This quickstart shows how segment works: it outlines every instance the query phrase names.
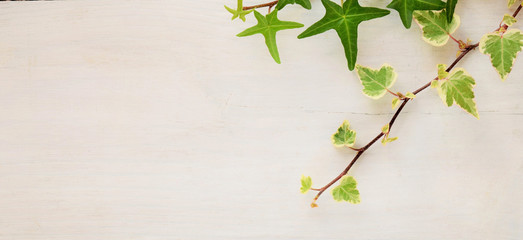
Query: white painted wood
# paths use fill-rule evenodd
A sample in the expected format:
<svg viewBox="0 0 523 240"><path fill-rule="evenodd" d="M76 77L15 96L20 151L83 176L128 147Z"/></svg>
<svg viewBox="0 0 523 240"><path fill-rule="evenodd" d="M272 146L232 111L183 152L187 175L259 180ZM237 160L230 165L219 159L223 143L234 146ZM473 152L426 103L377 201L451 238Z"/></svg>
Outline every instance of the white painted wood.
<svg viewBox="0 0 523 240"><path fill-rule="evenodd" d="M313 195L299 195L299 178L302 174L311 175L316 186L327 183L346 166L353 153L331 147L330 136L345 118L357 129L359 144L369 141L391 117L390 98L374 101L364 97L355 74L347 71L341 47L334 32L302 40L295 39L301 29L278 32L278 42L283 63L279 66L272 61L260 36L239 39L233 35L255 23L251 15L246 23L231 20L222 4L234 5L236 1L112 1L3 2L0 7L0 240L153 239L504 239L523 239L523 125L523 62L520 58L507 82L501 82L485 56L475 51L461 63L477 80L476 94L481 120L475 120L456 107L446 108L433 90L425 91L405 109L391 133L400 140L385 147L376 144L350 172L358 180L363 202L357 206L334 202L327 194L319 200L319 209L308 208ZM404 30L395 11L390 16L360 25L359 63L376 67L387 61L395 67L399 75L395 90L411 91L434 77L437 63L450 63L456 54L454 43L437 49L420 40L418 27ZM485 33L495 28L506 10L504 1L461 0L457 10L463 22L456 37L477 40ZM280 18L310 24L323 16L320 1L313 0L313 12L291 7L280 13ZM388 0L362 0L362 5L385 6Z"/></svg>

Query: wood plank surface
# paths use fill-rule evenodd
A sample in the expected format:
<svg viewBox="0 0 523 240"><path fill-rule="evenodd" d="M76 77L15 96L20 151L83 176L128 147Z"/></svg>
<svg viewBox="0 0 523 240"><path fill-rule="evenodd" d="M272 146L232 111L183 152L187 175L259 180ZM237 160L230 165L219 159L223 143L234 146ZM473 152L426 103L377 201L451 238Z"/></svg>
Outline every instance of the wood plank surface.
<svg viewBox="0 0 523 240"><path fill-rule="evenodd" d="M256 23L251 14L246 22L232 21L222 5L234 6L237 1L148 1L87 1L2 2L0 8L0 240L32 240L235 239L323 239L476 239L523 240L523 62L520 58L506 82L502 83L486 57L475 50L460 63L477 79L476 99L481 119L476 120L457 107L446 108L432 88L423 92L404 110L391 134L400 139L384 147L377 143L350 172L358 180L362 203L357 205L336 202L327 194L318 201L320 208L310 209L309 204L314 195L299 195L299 178L303 174L312 176L315 186L327 183L347 165L354 153L332 147L329 137L346 118L358 132L359 145L369 141L392 116L389 97L376 101L363 97L356 74L347 70L342 48L334 31L302 40L295 39L302 29L278 32L278 43L283 64L273 63L260 35L238 39L235 34ZM437 63L451 63L457 53L455 43L437 49L421 41L419 28L404 29L396 11L388 16L360 25L358 63L377 68L386 62L394 66L399 76L395 89L404 92L418 88L435 76ZM505 1L461 0L456 11L463 23L455 36L461 39L479 40L483 34L496 28L507 9ZM320 1L312 0L313 10L309 12L292 5L279 14L280 19L301 22L308 26L324 15ZM361 0L361 5L384 7L389 1Z"/></svg>

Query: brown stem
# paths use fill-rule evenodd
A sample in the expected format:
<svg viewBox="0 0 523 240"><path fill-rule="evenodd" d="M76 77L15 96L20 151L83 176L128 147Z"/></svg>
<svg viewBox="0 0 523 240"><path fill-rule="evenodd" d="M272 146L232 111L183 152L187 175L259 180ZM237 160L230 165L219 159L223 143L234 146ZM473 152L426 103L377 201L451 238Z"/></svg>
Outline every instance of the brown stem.
<svg viewBox="0 0 523 240"><path fill-rule="evenodd" d="M519 14L520 11L522 10L523 6L520 4L513 14L512 16L515 17ZM508 25L507 24L503 24L503 25L496 29L495 32L500 30L502 28L507 29L508 27Z"/></svg>
<svg viewBox="0 0 523 240"><path fill-rule="evenodd" d="M393 92L387 88L386 90L391 94L397 97L399 97L398 94L397 94Z"/></svg>
<svg viewBox="0 0 523 240"><path fill-rule="evenodd" d="M357 153L347 167L338 175L330 182L323 187L318 189L313 189L318 192L313 201L313 205L315 205L315 201L320 197L322 193L347 174L352 167L361 156L367 150L385 134L381 131L378 135L363 147L359 149L352 149L358 151ZM446 72L450 72L457 64L459 62L472 50L479 46L479 43L478 43L467 46L462 52L451 64L446 70ZM400 106L394 114L389 123L389 133L392 128L397 118L405 106L411 99L405 98ZM431 81L411 93L416 95L420 92L426 89L430 86L432 81ZM516 17L523 7L520 5L517 9L513 15L513 17ZM438 77L434 78L438 80ZM504 25L505 27L509 26Z"/></svg>
<svg viewBox="0 0 523 240"><path fill-rule="evenodd" d="M243 10L255 9L258 8L267 7L271 8L278 3L278 0L276 0L274 1L262 4L255 5L251 6L247 6L243 7Z"/></svg>

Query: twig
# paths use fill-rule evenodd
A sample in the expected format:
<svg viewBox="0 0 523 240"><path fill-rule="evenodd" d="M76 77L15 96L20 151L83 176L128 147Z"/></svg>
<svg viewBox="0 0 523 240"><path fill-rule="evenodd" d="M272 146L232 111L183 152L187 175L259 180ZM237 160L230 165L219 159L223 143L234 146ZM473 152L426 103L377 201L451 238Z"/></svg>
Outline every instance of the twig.
<svg viewBox="0 0 523 240"><path fill-rule="evenodd" d="M277 4L278 2L278 0L276 0L274 1L262 4L255 5L251 6L247 6L243 7L243 10L255 9L258 8L267 7L271 8Z"/></svg>

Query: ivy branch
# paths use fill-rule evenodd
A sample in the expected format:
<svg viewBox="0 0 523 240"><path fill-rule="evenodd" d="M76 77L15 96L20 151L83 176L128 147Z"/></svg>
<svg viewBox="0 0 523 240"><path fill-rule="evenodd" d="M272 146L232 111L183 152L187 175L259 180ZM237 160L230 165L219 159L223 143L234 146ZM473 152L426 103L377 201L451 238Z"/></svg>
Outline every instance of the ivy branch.
<svg viewBox="0 0 523 240"><path fill-rule="evenodd" d="M348 121L344 121L332 138L333 144L338 147L347 147L357 152L346 168L331 181L321 188L312 188L312 181L310 177L301 176L301 192L305 193L310 190L317 191L311 206L317 207L316 202L321 195L336 183L341 183L332 189L333 198L337 201L346 201L352 203L359 203L360 199L356 180L347 174L353 166L367 150L379 140L384 144L395 141L398 137L389 137L390 130L406 105L421 92L430 87L435 88L443 102L449 107L455 104L478 119L479 115L475 102L473 88L476 83L472 76L464 69L455 67L468 53L477 48L483 53L490 56L491 63L498 73L502 80L506 79L512 68L517 55L523 48L523 31L516 29L507 30L516 21L516 17L523 7L520 3L512 15L506 14L498 27L494 32L485 34L479 42L472 44L470 40L466 42L457 39L451 34L457 30L461 19L453 12L459 0L448 0L444 2L440 0L394 0L386 7L397 10L405 28L410 28L413 18L422 31L422 39L433 46L443 46L450 40L456 42L459 48L457 57L448 67L443 64L438 64L438 75L432 80L414 91L404 94L400 92L395 93L390 89L397 79L397 75L392 66L385 64L379 69L374 69L356 64L357 49L357 37L358 25L362 22L388 15L390 11L384 9L360 6L358 0L341 1L341 6L329 0L321 0L326 12L324 17L300 34L298 38L305 38L319 34L332 29L336 31L344 48L349 70L356 70L363 87L363 94L371 98L378 99L389 93L393 96L392 103L393 109L400 105L389 122L383 127L378 135L361 148L355 148L356 132L351 129ZM281 63L276 44L276 32L282 30L303 27L300 23L285 21L280 21L277 17L277 12L288 4L298 4L307 9L311 8L309 0L281 0L242 8L242 0L238 0L238 11L234 12L227 8L233 14L233 18L244 16L253 10L258 24L236 35L241 37L256 34L263 34L270 53L276 62ZM269 13L265 17L254 9L269 6ZM508 0L509 7L521 0ZM270 13L270 10L274 5L276 10Z"/></svg>
<svg viewBox="0 0 523 240"><path fill-rule="evenodd" d="M251 6L247 6L243 7L243 10L247 10L254 9L258 8L269 7L269 9L276 5L277 3L278 5L278 0L276 0L274 1L262 4L255 5Z"/></svg>
<svg viewBox="0 0 523 240"><path fill-rule="evenodd" d="M373 139L369 142L362 148L357 148L349 147L353 150L358 152L347 167L337 176L330 182L323 187L318 189L316 188L310 188L314 191L319 191L315 197L311 206L316 207L316 200L321 196L323 192L329 188L334 184L340 179L347 174L352 167L361 156L365 152L375 143L381 138L388 134L392 128L397 118L400 114L405 106L412 98L404 98L401 104L392 117L388 123L388 132L381 132ZM479 45L479 43L476 43L467 47L454 61L445 71L450 72L462 58ZM429 82L411 93L415 95L426 89L431 86L432 81ZM434 80L438 81L438 76ZM518 9L522 8L520 6Z"/></svg>
<svg viewBox="0 0 523 240"><path fill-rule="evenodd" d="M369 142L362 148L358 148L348 147L351 149L358 152L357 153L352 160L344 170L330 182L321 188L311 188L309 190L318 191L311 205L313 207L317 207L316 201L322 194L325 191L347 174L355 163L356 163L361 156L365 152L375 143L381 138L385 136L392 128L397 118L401 113L403 109L412 98L404 98L401 104L392 117L388 123L388 128L386 132L382 131L373 139ZM456 59L451 63L449 67L445 69L445 72L450 73L455 66L470 52L479 46L480 42L474 44L468 45L464 48ZM426 89L430 87L433 83L433 81L439 81L439 75L431 81L419 88L413 91L412 94L416 95ZM510 27L506 24L503 24L497 29L493 32L501 31L499 30L506 31ZM523 7L521 4L518 7L512 15L515 18L519 13ZM398 95L387 89L387 91L396 96Z"/></svg>

